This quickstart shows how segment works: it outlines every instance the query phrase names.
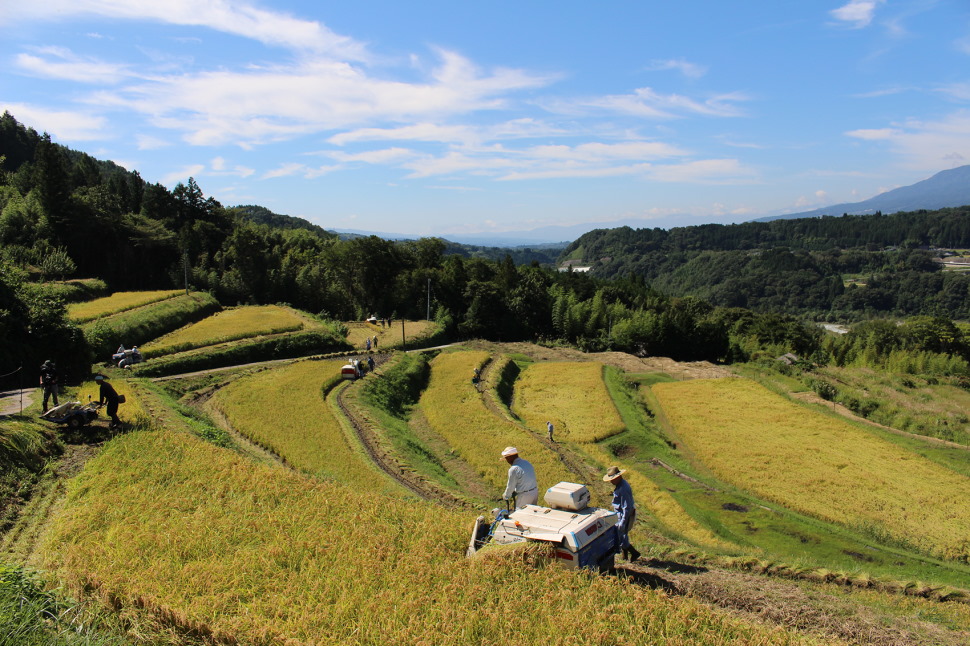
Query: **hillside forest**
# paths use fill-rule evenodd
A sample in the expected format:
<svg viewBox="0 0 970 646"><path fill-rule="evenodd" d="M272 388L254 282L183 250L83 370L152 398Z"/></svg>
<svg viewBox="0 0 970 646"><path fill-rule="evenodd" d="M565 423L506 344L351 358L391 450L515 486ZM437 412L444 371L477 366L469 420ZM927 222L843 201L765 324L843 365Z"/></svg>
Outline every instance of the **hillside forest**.
<svg viewBox="0 0 970 646"><path fill-rule="evenodd" d="M596 259L592 273L561 272L541 253L525 249L499 257L434 238L393 242L374 236L343 239L310 223L253 206L225 207L190 178L169 190L119 166L57 144L5 113L0 119L0 334L6 341L0 349L0 372L42 361L56 349L69 374L84 375L93 358L90 342L64 314L64 302L96 296L69 278L100 278L103 292L178 288L207 292L224 305L284 303L334 321L360 320L368 316L435 320L451 339L527 340L591 350L615 349L635 354L727 363L792 354L820 365L889 365L965 381L970 378L970 352L965 331L953 320L970 318L970 274L941 271L927 247L970 248L970 207L915 213L688 227L668 231L630 228L589 232L566 249L560 259ZM834 336L809 321L858 321L847 335ZM845 287L847 275L859 278Z"/></svg>

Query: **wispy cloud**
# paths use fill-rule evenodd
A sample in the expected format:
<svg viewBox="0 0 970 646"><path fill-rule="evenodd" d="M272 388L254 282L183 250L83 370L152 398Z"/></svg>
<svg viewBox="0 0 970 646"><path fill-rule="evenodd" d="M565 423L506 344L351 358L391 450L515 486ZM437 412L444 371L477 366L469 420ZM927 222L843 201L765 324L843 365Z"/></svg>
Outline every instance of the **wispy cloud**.
<svg viewBox="0 0 970 646"><path fill-rule="evenodd" d="M265 173L259 179L271 179L275 178L299 175L307 179L313 179L340 169L343 167L336 165L312 167L305 164L299 163L288 163L282 165L276 169Z"/></svg>
<svg viewBox="0 0 970 646"><path fill-rule="evenodd" d="M371 77L363 70L344 63L316 60L294 65L257 68L240 71L222 70L190 75L181 74L164 76L111 91L105 90L91 95L89 103L103 107L128 108L147 115L156 126L182 131L186 141L199 145L218 145L228 143L250 146L329 130L365 126L370 123L388 121L418 121L505 107L508 93L542 86L549 82L549 78L509 69L481 71L464 58L449 52L442 52L441 64L432 70L431 78L422 83L406 83Z"/></svg>
<svg viewBox="0 0 970 646"><path fill-rule="evenodd" d="M295 18L280 12L262 9L250 3L221 0L160 0L149 2L142 0L45 0L41 2L19 2L6 4L0 22L11 24L23 19L40 20L67 20L73 17L86 15L103 16L112 20L146 20L175 25L204 27L258 41L265 44L305 52L328 55L343 60L362 61L370 58L365 46L351 38L337 34L319 22Z"/></svg>
<svg viewBox="0 0 970 646"><path fill-rule="evenodd" d="M162 184L172 185L181 182L186 182L191 177L199 176L207 167L202 164L194 164L183 167L164 176L162 180Z"/></svg>
<svg viewBox="0 0 970 646"><path fill-rule="evenodd" d="M841 22L853 28L859 29L868 26L874 18L876 8L886 0L850 0L848 3L840 7L829 12L832 17Z"/></svg>
<svg viewBox="0 0 970 646"><path fill-rule="evenodd" d="M637 88L632 94L603 96L557 103L546 107L552 110L568 113L590 108L648 119L668 119L691 115L699 115L715 117L733 117L742 116L745 112L735 104L748 100L744 94L735 92L717 95L700 100L677 94L662 94L649 87Z"/></svg>
<svg viewBox="0 0 970 646"><path fill-rule="evenodd" d="M47 132L57 139L68 141L85 141L103 139L108 133L108 122L106 118L98 116L94 116L82 111L54 110L29 104L4 102L0 99L0 112L7 111L16 116L21 123Z"/></svg>
<svg viewBox="0 0 970 646"><path fill-rule="evenodd" d="M846 133L848 136L868 141L884 142L899 159L905 167L926 171L935 171L970 163L970 110L963 109L952 113L943 119L934 121L912 120L885 128L856 130Z"/></svg>
<svg viewBox="0 0 970 646"><path fill-rule="evenodd" d="M21 72L35 77L68 80L88 84L117 84L129 76L128 65L109 63L94 58L78 56L68 49L61 47L32 48L32 54L22 53L15 57L14 64Z"/></svg>
<svg viewBox="0 0 970 646"><path fill-rule="evenodd" d="M699 78L705 75L707 71L707 67L702 65L692 63L683 59L669 59L665 60L653 60L644 68L648 71L660 71L675 70L690 78Z"/></svg>

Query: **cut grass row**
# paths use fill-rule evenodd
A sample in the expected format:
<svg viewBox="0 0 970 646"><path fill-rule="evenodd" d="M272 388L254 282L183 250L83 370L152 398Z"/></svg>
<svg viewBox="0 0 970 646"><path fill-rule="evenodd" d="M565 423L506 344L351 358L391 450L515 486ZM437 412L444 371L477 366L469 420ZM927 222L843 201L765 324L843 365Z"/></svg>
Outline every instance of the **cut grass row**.
<svg viewBox="0 0 970 646"><path fill-rule="evenodd" d="M926 553L963 562L970 557L970 479L875 436L848 422L812 413L746 379L724 379L658 384L652 388L677 433L695 455L725 481L783 506L864 532L877 539L914 547Z"/></svg>
<svg viewBox="0 0 970 646"><path fill-rule="evenodd" d="M198 637L234 643L320 643L384 644L388 643L483 644L531 643L566 644L642 643L695 644L782 644L819 643L789 631L746 623L686 598L677 599L609 577L580 576L538 563L538 570L523 563L523 557L535 562L535 550L502 552L481 560L463 559L468 518L423 502L407 501L332 483L319 483L285 470L253 464L233 452L213 447L187 434L161 431L132 433L112 440L71 484L64 507L49 529L42 556L46 566L73 592L87 591L136 615L145 613Z"/></svg>

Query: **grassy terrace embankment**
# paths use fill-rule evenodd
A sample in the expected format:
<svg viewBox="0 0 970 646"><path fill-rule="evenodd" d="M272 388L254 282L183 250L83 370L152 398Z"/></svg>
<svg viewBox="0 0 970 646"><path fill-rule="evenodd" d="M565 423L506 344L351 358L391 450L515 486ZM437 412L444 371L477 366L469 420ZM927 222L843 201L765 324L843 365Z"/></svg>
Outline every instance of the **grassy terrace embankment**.
<svg viewBox="0 0 970 646"><path fill-rule="evenodd" d="M253 464L232 451L216 448L184 433L159 431L134 433L112 440L71 484L64 508L52 525L43 552L44 562L74 591L86 590L117 607L141 609L167 624L198 635L240 643L321 643L374 644L507 644L511 636L521 643L570 644L638 643L695 644L807 644L820 642L780 629L748 624L689 599L676 599L608 577L581 576L539 564L537 570L521 562L538 558L533 550L496 553L482 561L463 558L468 518L432 505L313 480L283 469Z"/></svg>
<svg viewBox="0 0 970 646"><path fill-rule="evenodd" d="M970 479L843 420L811 412L746 379L726 379L657 384L652 387L675 431L694 455L723 480L763 498L816 517L846 526L884 541L911 546L927 554L966 562L970 557Z"/></svg>
<svg viewBox="0 0 970 646"><path fill-rule="evenodd" d="M150 304L173 298L183 292L179 290L156 290L149 291L116 292L108 296L84 302L69 304L68 309L68 316L79 323L85 323L101 317L109 316Z"/></svg>

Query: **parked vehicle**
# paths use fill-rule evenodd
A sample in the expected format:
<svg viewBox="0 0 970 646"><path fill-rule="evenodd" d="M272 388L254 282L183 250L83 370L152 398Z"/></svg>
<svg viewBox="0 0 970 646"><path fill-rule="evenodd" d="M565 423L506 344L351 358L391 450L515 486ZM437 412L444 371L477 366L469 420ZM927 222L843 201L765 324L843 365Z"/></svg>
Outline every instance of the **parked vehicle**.
<svg viewBox="0 0 970 646"><path fill-rule="evenodd" d="M78 401L64 403L55 407L42 414L41 418L59 425L64 425L72 429L78 429L85 426L98 417L98 409L101 405L97 403L90 403L83 405Z"/></svg>

